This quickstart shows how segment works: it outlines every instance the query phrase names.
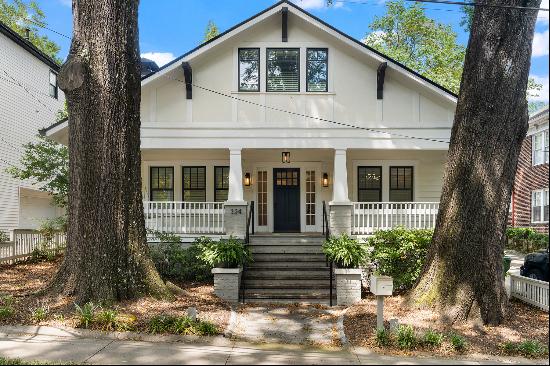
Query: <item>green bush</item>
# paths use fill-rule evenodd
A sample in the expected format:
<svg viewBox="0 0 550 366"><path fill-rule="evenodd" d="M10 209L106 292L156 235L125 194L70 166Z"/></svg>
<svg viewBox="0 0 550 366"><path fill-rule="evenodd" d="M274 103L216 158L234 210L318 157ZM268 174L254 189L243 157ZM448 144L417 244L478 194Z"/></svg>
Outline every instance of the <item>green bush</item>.
<svg viewBox="0 0 550 366"><path fill-rule="evenodd" d="M387 347L391 345L392 341L391 333L388 330L384 329L378 329L376 333L376 342L379 347Z"/></svg>
<svg viewBox="0 0 550 366"><path fill-rule="evenodd" d="M8 295L1 295L0 298L0 320L6 319L12 316L14 312L13 305L14 301L12 296Z"/></svg>
<svg viewBox="0 0 550 366"><path fill-rule="evenodd" d="M196 239L189 248L183 248L180 242L168 242L164 243L150 244L151 250L151 256L160 275L164 278L183 281L198 281L200 282L212 280L212 276L211 272L212 266L198 259L202 252L203 246L208 246L213 241L205 237Z"/></svg>
<svg viewBox="0 0 550 366"><path fill-rule="evenodd" d="M194 321L190 318L186 316L176 317L178 316L163 315L159 315L152 318L149 322L148 327L148 331L153 334L165 333L169 333L185 335L201 335L205 336L210 335L216 335L220 333L217 328L213 323L198 320Z"/></svg>
<svg viewBox="0 0 550 366"><path fill-rule="evenodd" d="M430 347L439 347L441 344L443 340L443 334L440 333L436 331L430 329L424 334L423 339L423 344L424 344Z"/></svg>
<svg viewBox="0 0 550 366"><path fill-rule="evenodd" d="M201 251L198 257L200 260L212 267L235 268L240 266L252 260L249 248L240 240L232 237L228 239L223 239L219 241L205 241L199 244L198 245Z"/></svg>
<svg viewBox="0 0 550 366"><path fill-rule="evenodd" d="M522 355L526 357L540 357L548 354L548 348L540 342L532 340L527 340L518 344L516 350Z"/></svg>
<svg viewBox="0 0 550 366"><path fill-rule="evenodd" d="M549 243L549 236L546 234L540 233L531 228L515 228L511 227L506 230L507 241L506 248L507 249L515 250L519 252L527 253L535 251L546 248Z"/></svg>
<svg viewBox="0 0 550 366"><path fill-rule="evenodd" d="M457 334L451 334L450 339L451 345L455 351L460 352L464 352L467 348L467 343L464 337L461 336Z"/></svg>
<svg viewBox="0 0 550 366"><path fill-rule="evenodd" d="M412 349L416 346L417 342L416 336L413 327L409 325L400 325L397 329L397 342L398 346L402 349L408 349L408 350Z"/></svg>
<svg viewBox="0 0 550 366"><path fill-rule="evenodd" d="M341 236L331 236L323 245L323 251L330 261L332 261L336 263L339 268L357 268L361 265L364 264L368 256L367 249L364 245L360 244L357 240L350 237L346 234L342 234Z"/></svg>
<svg viewBox="0 0 550 366"><path fill-rule="evenodd" d="M5 232L1 230L0 231L0 243L4 242L8 242L10 239L9 235Z"/></svg>
<svg viewBox="0 0 550 366"><path fill-rule="evenodd" d="M419 276L421 272L433 234L433 230L412 230L401 228L395 228L395 229L383 231L378 231L368 240L368 244L372 249L370 255L370 259L376 266L376 274L392 276L395 290L406 290L412 288Z"/></svg>

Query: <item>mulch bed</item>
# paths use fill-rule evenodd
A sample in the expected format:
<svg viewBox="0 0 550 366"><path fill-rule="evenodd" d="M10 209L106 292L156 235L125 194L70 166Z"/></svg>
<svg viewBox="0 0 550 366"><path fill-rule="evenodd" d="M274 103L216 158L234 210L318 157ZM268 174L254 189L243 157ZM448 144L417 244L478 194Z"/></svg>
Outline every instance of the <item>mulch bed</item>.
<svg viewBox="0 0 550 366"><path fill-rule="evenodd" d="M63 258L57 258L54 262L26 263L0 266L0 295L12 295L15 301L13 316L0 321L0 325L40 325L77 327L78 321L75 311L74 298L62 296L52 297L37 296L36 292L44 288L54 275ZM149 320L158 315L168 315L181 316L186 315L188 307L196 307L199 319L214 323L221 332L227 328L230 316L230 305L214 295L213 285L202 283L181 283L173 281L178 286L185 291L180 295L175 295L175 301L167 301L159 300L149 297L128 301L122 301L108 308L115 309L118 313L132 315L136 317L135 331L145 331ZM44 305L49 310L47 319L38 323L31 318L32 310Z"/></svg>
<svg viewBox="0 0 550 366"><path fill-rule="evenodd" d="M548 345L549 339L549 314L543 311L514 299L510 300L510 310L503 324L497 327L491 327L485 326L478 321L459 324L452 326L446 325L439 322L437 313L428 309L411 309L405 305L406 299L401 296L385 298L384 310L385 326L389 328L388 319L399 319L399 324L412 325L417 334L421 335L430 328L446 334L458 334L465 338L468 344L466 354L483 354L503 356L509 355L501 348L505 342L519 342L527 340L536 340L544 345ZM448 346L431 349L402 350L394 346L387 348L379 348L376 343L376 300L375 296L369 296L350 308L345 315L344 324L346 336L353 345L371 348L383 353L410 355L419 355L427 352L431 355L454 356L458 353Z"/></svg>

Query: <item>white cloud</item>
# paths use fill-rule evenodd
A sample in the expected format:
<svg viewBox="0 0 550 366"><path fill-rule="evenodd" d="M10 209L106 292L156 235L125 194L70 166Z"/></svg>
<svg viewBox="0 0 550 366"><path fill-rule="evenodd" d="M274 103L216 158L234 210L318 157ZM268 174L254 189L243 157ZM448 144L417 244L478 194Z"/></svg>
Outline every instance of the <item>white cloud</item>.
<svg viewBox="0 0 550 366"><path fill-rule="evenodd" d="M543 88L539 91L534 92L539 96L535 96L529 97L530 102L531 101L543 101L548 102L549 100L549 76L547 75L544 76L530 75L534 80L537 84L541 84Z"/></svg>
<svg viewBox="0 0 550 366"><path fill-rule="evenodd" d="M326 0L290 0L300 7L304 9L316 9L325 8L326 6ZM338 1L339 0L333 0L333 4L332 7L336 8L340 8L344 5L343 3Z"/></svg>
<svg viewBox="0 0 550 366"><path fill-rule="evenodd" d="M175 57L172 53L168 52L165 53L161 52L146 52L148 53L143 53L142 52L141 57L149 59L153 61L160 67L175 59Z"/></svg>
<svg viewBox="0 0 550 366"><path fill-rule="evenodd" d="M544 24L548 24L549 22L549 12L547 11L539 11L537 21ZM540 7L541 8L548 9L550 6L549 1L550 3L550 0L542 0Z"/></svg>
<svg viewBox="0 0 550 366"><path fill-rule="evenodd" d="M538 32L534 34L532 54L533 57L544 56L549 54L549 30L547 29L546 31L539 33Z"/></svg>

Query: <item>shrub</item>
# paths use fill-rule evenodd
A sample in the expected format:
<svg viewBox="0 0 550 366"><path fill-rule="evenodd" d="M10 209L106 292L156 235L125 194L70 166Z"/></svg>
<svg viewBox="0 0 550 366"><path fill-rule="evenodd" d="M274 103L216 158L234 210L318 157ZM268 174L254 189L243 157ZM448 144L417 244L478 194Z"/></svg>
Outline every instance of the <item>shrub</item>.
<svg viewBox="0 0 550 366"><path fill-rule="evenodd" d="M377 273L383 275L392 276L394 283L394 288L397 290L411 289L420 275L426 257L429 244L433 235L433 230L412 230L400 228L384 231L377 231L368 241L368 245L373 248L370 257L371 261L375 264Z"/></svg>
<svg viewBox="0 0 550 366"><path fill-rule="evenodd" d="M386 347L391 345L392 341L391 334L388 330L384 329L378 329L376 333L376 342L379 347Z"/></svg>
<svg viewBox="0 0 550 366"><path fill-rule="evenodd" d="M429 329L424 335L423 339L423 343L428 346L431 347L439 347L441 344L443 340L443 334L440 333L436 331Z"/></svg>
<svg viewBox="0 0 550 366"><path fill-rule="evenodd" d="M547 234L540 233L531 228L515 228L511 227L506 230L507 241L506 248L507 249L515 250L520 252L527 253L546 248L548 246L549 238Z"/></svg>
<svg viewBox="0 0 550 366"><path fill-rule="evenodd" d="M336 263L338 267L345 268L357 268L361 265L364 264L367 258L367 251L366 247L358 242L357 240L350 237L346 234L342 234L341 236L333 236L323 243L323 251L330 261L332 261Z"/></svg>
<svg viewBox="0 0 550 366"><path fill-rule="evenodd" d="M8 295L3 295L5 296L0 296L0 320L6 319L12 316L14 312L13 305L14 301L12 296Z"/></svg>
<svg viewBox="0 0 550 366"><path fill-rule="evenodd" d="M211 266L200 260L198 258L202 252L202 245L209 245L213 240L204 237L196 239L189 248L183 248L180 242L159 243L151 245L151 256L160 274L163 278L185 281L209 281L212 277L211 270Z"/></svg>
<svg viewBox="0 0 550 366"><path fill-rule="evenodd" d="M8 242L10 239L9 235L5 232L1 230L0 231L0 243L4 242Z"/></svg>
<svg viewBox="0 0 550 366"><path fill-rule="evenodd" d="M521 354L526 357L539 357L548 354L548 348L540 342L532 340L527 340L522 342L517 345L517 351Z"/></svg>
<svg viewBox="0 0 550 366"><path fill-rule="evenodd" d="M412 349L416 346L417 342L416 336L413 327L409 325L400 325L397 329L397 343L400 348L405 349Z"/></svg>
<svg viewBox="0 0 550 366"><path fill-rule="evenodd" d="M159 315L154 317L149 322L148 329L152 334L165 333L170 333L186 335L215 335L220 333L217 328L213 323L198 320L194 321L190 318L186 316L179 317L166 315Z"/></svg>
<svg viewBox="0 0 550 366"><path fill-rule="evenodd" d="M98 308L99 307L95 305L91 302L87 302L84 306L80 307L79 305L75 303L76 313L79 320L79 327L89 328L89 327L93 322L95 318L95 313Z"/></svg>
<svg viewBox="0 0 550 366"><path fill-rule="evenodd" d="M466 350L467 346L467 342L466 342L465 338L457 334L451 334L450 339L451 345L454 350L458 352L462 352Z"/></svg>
<svg viewBox="0 0 550 366"><path fill-rule="evenodd" d="M249 248L240 240L230 237L229 239L225 239L215 242L216 241L205 242L198 244L200 249L199 259L210 266L214 267L231 268L238 267L251 260L251 256Z"/></svg>
<svg viewBox="0 0 550 366"><path fill-rule="evenodd" d="M46 245L43 245L37 248L36 248L32 251L31 256L29 260L31 263L35 263L47 261L48 262L53 261L56 257L55 251L50 249L48 249Z"/></svg>

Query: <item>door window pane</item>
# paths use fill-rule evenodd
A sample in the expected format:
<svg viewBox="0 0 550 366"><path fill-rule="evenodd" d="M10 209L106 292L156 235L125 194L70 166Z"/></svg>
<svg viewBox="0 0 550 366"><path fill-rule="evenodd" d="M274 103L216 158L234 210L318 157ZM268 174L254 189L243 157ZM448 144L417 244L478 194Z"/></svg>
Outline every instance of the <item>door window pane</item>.
<svg viewBox="0 0 550 366"><path fill-rule="evenodd" d="M392 202L413 202L413 167L390 167L390 191L389 200Z"/></svg>
<svg viewBox="0 0 550 366"><path fill-rule="evenodd" d="M183 193L183 201L190 202L206 202L206 167L182 167Z"/></svg>
<svg viewBox="0 0 550 366"><path fill-rule="evenodd" d="M358 167L358 201L363 202L378 202L382 201L382 167L373 167L365 166L363 167Z"/></svg>
<svg viewBox="0 0 550 366"><path fill-rule="evenodd" d="M311 225L309 226L315 225L316 197L316 176L315 171L306 171L306 225Z"/></svg>
<svg viewBox="0 0 550 366"><path fill-rule="evenodd" d="M267 48L267 91L274 92L298 92L300 89L299 66L299 49L271 49Z"/></svg>
<svg viewBox="0 0 550 366"><path fill-rule="evenodd" d="M245 49L239 49L239 91L259 91L259 82L260 48L247 48Z"/></svg>
<svg viewBox="0 0 550 366"><path fill-rule="evenodd" d="M258 194L257 192L258 212L258 226L267 226L267 171L258 171L257 176Z"/></svg>
<svg viewBox="0 0 550 366"><path fill-rule="evenodd" d="M307 92L328 92L328 49L307 49Z"/></svg>
<svg viewBox="0 0 550 366"><path fill-rule="evenodd" d="M150 170L151 201L174 201L173 181L173 177L174 167L151 167Z"/></svg>

